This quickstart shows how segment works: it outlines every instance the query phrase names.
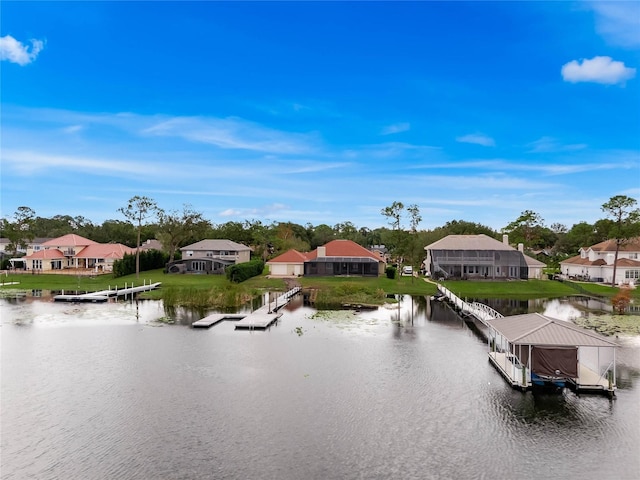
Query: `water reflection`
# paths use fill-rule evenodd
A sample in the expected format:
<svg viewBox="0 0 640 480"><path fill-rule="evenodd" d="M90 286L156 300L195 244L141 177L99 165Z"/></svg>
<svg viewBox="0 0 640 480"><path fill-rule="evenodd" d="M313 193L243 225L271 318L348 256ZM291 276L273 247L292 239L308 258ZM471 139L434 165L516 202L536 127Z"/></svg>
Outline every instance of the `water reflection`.
<svg viewBox="0 0 640 480"><path fill-rule="evenodd" d="M174 309L175 326L158 321L168 314L160 301L114 302L103 304L66 304L39 300L1 301L3 422L2 451L3 479L52 478L206 479L211 478L347 479L364 478L545 478L550 475L569 478L634 478L639 468L636 452L640 449L640 428L638 424L640 345L633 342L621 346L617 400L565 392L560 395L533 395L511 389L488 363L485 340L443 302L405 295L389 308L356 311L318 312L297 298L283 309L282 321L265 332L236 331L232 322L223 322L208 330L190 329L191 322L209 313Z"/></svg>

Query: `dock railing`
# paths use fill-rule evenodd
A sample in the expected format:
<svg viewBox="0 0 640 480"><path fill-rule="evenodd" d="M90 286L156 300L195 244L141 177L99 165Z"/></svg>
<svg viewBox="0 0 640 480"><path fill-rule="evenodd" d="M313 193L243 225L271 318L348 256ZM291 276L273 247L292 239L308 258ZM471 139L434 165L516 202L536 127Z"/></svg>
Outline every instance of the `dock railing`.
<svg viewBox="0 0 640 480"><path fill-rule="evenodd" d="M442 285L438 284L437 287L441 294L445 296L454 306L462 312L473 316L486 325L489 320L503 317L503 315L487 305L477 302L469 303L461 299L448 289Z"/></svg>

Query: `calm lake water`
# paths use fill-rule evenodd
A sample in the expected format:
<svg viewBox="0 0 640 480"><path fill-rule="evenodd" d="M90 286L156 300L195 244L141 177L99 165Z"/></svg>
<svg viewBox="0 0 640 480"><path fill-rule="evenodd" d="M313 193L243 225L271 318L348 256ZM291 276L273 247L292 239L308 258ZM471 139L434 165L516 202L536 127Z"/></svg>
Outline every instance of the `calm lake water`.
<svg viewBox="0 0 640 480"><path fill-rule="evenodd" d="M33 299L14 300L0 299L2 360L1 479L513 479L637 479L640 471L640 338L619 339L617 397L577 395L567 390L558 395L535 395L512 390L489 363L484 339L440 302L404 296L399 308L325 313L303 306L298 296L277 324L267 331L236 331L230 320L206 330L189 328L198 315L180 312L180 322L170 326L156 321L166 315L160 301L95 304L69 304Z"/></svg>

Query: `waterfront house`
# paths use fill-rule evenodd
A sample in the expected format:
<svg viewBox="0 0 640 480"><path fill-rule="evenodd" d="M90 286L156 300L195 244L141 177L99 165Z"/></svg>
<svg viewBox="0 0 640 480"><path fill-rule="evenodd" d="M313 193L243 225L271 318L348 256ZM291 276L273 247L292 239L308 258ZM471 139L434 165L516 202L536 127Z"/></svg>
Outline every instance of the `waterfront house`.
<svg viewBox="0 0 640 480"><path fill-rule="evenodd" d="M41 244L30 253L22 258L26 264L26 268L31 270L52 273L58 272L63 273L75 273L79 271L89 271L99 273L112 271L114 262L123 258L125 254L135 254L135 249L124 245L115 243L101 244L91 240L75 234L69 234L46 241Z"/></svg>
<svg viewBox="0 0 640 480"><path fill-rule="evenodd" d="M159 241L155 239L149 239L141 245L140 246L140 251L147 251L154 250L163 251L163 247L160 241Z"/></svg>
<svg viewBox="0 0 640 480"><path fill-rule="evenodd" d="M167 264L167 272L172 273L190 273L223 274L227 266L250 261L251 248L245 245L224 239L206 239L181 248L182 259Z"/></svg>
<svg viewBox="0 0 640 480"><path fill-rule="evenodd" d="M292 275L317 276L345 276L349 275L360 276L378 276L383 273L387 263L377 254L350 240L337 239L320 246L310 252L302 253L295 250L291 250L267 262L270 274L275 276Z"/></svg>
<svg viewBox="0 0 640 480"><path fill-rule="evenodd" d="M578 255L560 262L561 273L572 279L610 283L614 280L613 275L616 245L616 240L611 239L588 247L581 247ZM620 285L636 285L640 280L640 237L635 237L620 245L616 267L616 277L614 283Z"/></svg>
<svg viewBox="0 0 640 480"><path fill-rule="evenodd" d="M525 280L530 278L528 262L524 254L522 244L517 249L510 246L506 234L501 242L484 234L476 235L449 235L425 247L426 257L424 264L427 274L435 278L498 279L502 280L511 279L520 279ZM533 266L541 271L541 265L532 262Z"/></svg>

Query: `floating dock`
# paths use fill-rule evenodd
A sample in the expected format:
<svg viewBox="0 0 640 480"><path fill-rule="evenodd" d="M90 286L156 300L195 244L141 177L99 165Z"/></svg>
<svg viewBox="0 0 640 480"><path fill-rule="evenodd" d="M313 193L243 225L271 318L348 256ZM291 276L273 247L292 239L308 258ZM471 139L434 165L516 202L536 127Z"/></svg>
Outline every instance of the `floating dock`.
<svg viewBox="0 0 640 480"><path fill-rule="evenodd" d="M236 323L235 328L238 329L265 329L269 327L279 319L282 315L282 313L267 313L257 310Z"/></svg>
<svg viewBox="0 0 640 480"><path fill-rule="evenodd" d="M197 321L192 324L192 328L209 328L224 320L241 320L247 316L243 314L212 314Z"/></svg>
<svg viewBox="0 0 640 480"><path fill-rule="evenodd" d="M301 287L296 287L277 297L274 302L269 301L267 304L251 313L245 314L223 314L225 313L212 314L191 324L193 328L209 328L224 320L230 320L237 321L234 329L259 329L263 330L268 328L275 323L283 315L277 311L288 304L291 298L301 290Z"/></svg>
<svg viewBox="0 0 640 480"><path fill-rule="evenodd" d="M75 302L89 302L93 303L102 302L106 302L109 298L130 295L141 292L153 290L160 287L161 282L156 282L156 283L144 285L136 287L131 287L122 289L106 290L81 294L63 294L54 296L54 301Z"/></svg>

